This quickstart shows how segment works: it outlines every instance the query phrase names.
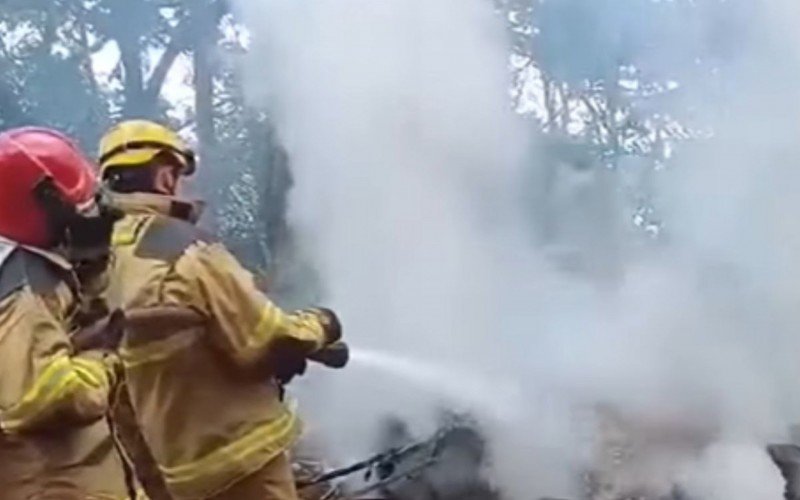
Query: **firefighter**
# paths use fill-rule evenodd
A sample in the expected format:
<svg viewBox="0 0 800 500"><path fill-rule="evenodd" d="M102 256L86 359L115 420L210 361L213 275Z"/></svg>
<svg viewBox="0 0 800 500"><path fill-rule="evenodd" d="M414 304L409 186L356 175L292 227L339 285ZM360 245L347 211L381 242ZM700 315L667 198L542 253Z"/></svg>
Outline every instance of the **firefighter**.
<svg viewBox="0 0 800 500"><path fill-rule="evenodd" d="M90 263L89 255L107 254L113 218L95 202L94 169L66 137L49 129L23 128L0 133L0 495L4 500L29 499L122 499L128 496L122 462L114 447L105 415L118 366L117 358L104 345L77 353L70 342L70 320L78 310L81 289L71 258L83 266Z"/></svg>
<svg viewBox="0 0 800 500"><path fill-rule="evenodd" d="M194 312L201 320L193 325L167 322L160 328L128 328L120 346L124 375L133 414L171 497L178 499L297 499L288 452L300 432L296 414L282 402L282 384L304 371L307 357L320 354L339 340L342 332L335 314L326 309L310 309L287 314L258 290L252 277L219 241L194 226L199 216L198 205L177 197L181 179L195 171L195 155L173 131L150 121L132 120L114 126L101 141L99 162L103 181L112 193L113 204L127 214L117 225L113 234L114 256L106 297L110 304L125 310L172 307Z"/></svg>

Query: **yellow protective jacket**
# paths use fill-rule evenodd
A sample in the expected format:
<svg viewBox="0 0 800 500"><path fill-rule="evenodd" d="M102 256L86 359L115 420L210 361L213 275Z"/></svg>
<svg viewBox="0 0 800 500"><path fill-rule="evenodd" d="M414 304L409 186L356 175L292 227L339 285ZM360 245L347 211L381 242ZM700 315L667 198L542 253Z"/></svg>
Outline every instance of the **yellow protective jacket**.
<svg viewBox="0 0 800 500"><path fill-rule="evenodd" d="M257 289L251 276L224 247L194 226L192 205L171 198L148 194L115 195L115 203L127 214L117 225L113 236L114 256L106 296L110 308L134 309L169 306L190 308L203 318L202 323L143 329L127 328L120 350L128 392L140 429L173 498L206 498L220 492L246 476L259 470L293 444L300 430L296 415L281 402L279 387L270 375L269 358L276 344L288 340L310 353L323 347L327 339L317 316L305 313L286 314Z"/></svg>
<svg viewBox="0 0 800 500"><path fill-rule="evenodd" d="M128 497L122 463L112 441L107 421L103 418L107 410L109 392L114 380L114 360L98 352L72 353L69 336L70 317L77 307L77 288L70 266L58 256L0 239L0 498L5 500L50 498L67 499L119 499Z"/></svg>

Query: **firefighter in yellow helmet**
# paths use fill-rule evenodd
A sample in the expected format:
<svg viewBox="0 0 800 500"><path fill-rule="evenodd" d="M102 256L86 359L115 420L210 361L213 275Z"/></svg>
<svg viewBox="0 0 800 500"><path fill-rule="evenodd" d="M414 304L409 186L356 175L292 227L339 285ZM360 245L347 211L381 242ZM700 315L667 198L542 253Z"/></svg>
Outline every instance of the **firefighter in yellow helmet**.
<svg viewBox="0 0 800 500"><path fill-rule="evenodd" d="M197 323L166 323L162 329L127 329L119 350L132 409L145 441L171 496L177 499L297 499L288 451L299 434L299 422L293 411L283 403L281 383L304 371L306 359L341 345L339 319L328 309L312 309L290 313L281 310L256 288L253 278L219 241L194 226L199 214L196 205L176 197L181 177L195 170L195 156L175 133L154 122L136 120L123 122L111 129L100 143L101 178L113 193L114 204L127 214L117 225L113 236L114 259L106 297L110 305L127 310L172 307L192 312L200 318Z"/></svg>
<svg viewBox="0 0 800 500"><path fill-rule="evenodd" d="M82 291L77 272L96 258L107 258L111 230L114 220L96 201L94 169L68 138L50 129L24 128L0 133L0 499L9 500L52 499L77 500L123 499L129 496L122 462L114 447L105 417L110 389L115 383L118 361L111 352L116 346L99 344L76 350L71 337Z"/></svg>

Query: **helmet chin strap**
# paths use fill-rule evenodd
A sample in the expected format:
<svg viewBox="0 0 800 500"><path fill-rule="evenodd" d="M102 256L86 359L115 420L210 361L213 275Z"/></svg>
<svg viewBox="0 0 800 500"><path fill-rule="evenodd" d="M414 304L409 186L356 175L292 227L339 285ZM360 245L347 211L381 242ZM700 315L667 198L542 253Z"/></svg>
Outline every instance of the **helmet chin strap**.
<svg viewBox="0 0 800 500"><path fill-rule="evenodd" d="M100 272L104 269L108 260L114 223L123 215L103 200L103 193L98 194L96 198L78 208L66 202L50 178L45 178L36 187L34 192L47 214L50 229L55 245L62 248L67 259L72 263L79 275Z"/></svg>

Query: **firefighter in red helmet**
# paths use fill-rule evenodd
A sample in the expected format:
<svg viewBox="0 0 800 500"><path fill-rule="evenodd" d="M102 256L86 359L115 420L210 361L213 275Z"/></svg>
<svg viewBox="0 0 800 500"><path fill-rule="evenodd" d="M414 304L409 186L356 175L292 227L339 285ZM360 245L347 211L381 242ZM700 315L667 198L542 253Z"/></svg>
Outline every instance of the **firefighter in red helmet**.
<svg viewBox="0 0 800 500"><path fill-rule="evenodd" d="M93 168L69 139L53 130L23 127L0 134L0 496L4 499L121 499L129 496L121 459L115 450L105 417L109 392L115 381L118 363L114 355L102 348L77 352L69 338L82 289L75 270L91 267L105 255L115 217L97 201Z"/></svg>

